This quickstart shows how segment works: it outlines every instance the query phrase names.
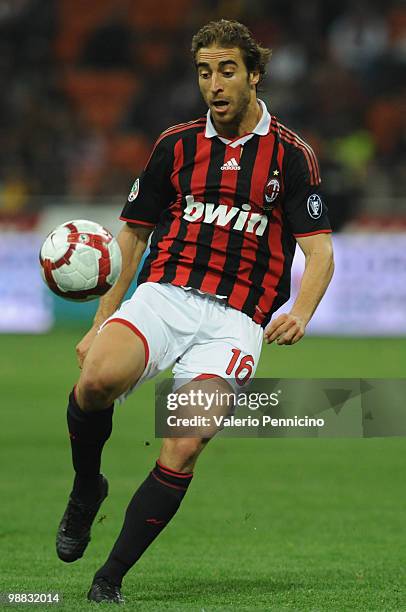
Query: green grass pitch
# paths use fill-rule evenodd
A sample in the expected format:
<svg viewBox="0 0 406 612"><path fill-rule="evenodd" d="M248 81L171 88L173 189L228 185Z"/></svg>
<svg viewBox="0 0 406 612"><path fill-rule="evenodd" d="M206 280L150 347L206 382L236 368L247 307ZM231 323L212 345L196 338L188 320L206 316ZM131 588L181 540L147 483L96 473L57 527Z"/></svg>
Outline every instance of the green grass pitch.
<svg viewBox="0 0 406 612"><path fill-rule="evenodd" d="M193 484L177 516L125 580L123 591L130 610L155 611L162 610L208 612L224 610L371 611L406 610L405 466L406 440L401 438L380 439L219 439L212 442L199 460ZM65 329L43 336L1 336L0 373L2 427L1 440L2 492L0 506L0 592L60 592L64 602L55 608L72 611L95 608L84 599L93 574L106 556L119 529L128 500L157 457L160 442L153 439L153 383L147 384L116 412L114 433L105 450L103 469L110 479L110 495L102 509L103 520L94 526L92 541L83 560L68 566L57 560L54 544L55 530L64 509L72 478L69 445L65 427L66 395L77 377L74 346L82 331ZM305 339L293 347L265 347L257 375L280 377L405 377L406 349L404 340ZM30 606L22 605L6 609L27 610Z"/></svg>

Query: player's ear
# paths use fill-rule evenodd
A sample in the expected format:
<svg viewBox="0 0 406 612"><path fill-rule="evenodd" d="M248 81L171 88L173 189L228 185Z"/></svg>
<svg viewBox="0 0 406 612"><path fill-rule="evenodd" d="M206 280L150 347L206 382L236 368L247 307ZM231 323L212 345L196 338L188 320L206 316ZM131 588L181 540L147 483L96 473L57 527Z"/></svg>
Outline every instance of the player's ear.
<svg viewBox="0 0 406 612"><path fill-rule="evenodd" d="M255 86L258 84L260 78L260 74L258 70L257 70L249 73L249 81L250 85Z"/></svg>

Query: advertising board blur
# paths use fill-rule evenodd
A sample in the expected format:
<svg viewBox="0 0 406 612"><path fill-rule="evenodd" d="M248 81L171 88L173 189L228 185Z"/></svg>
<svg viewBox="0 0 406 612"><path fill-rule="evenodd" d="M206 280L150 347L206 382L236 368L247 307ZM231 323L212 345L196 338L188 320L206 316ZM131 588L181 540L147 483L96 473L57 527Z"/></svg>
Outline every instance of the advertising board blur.
<svg viewBox="0 0 406 612"><path fill-rule="evenodd" d="M0 332L40 333L49 330L53 323L53 300L42 280L40 274L38 255L42 240L41 236L34 232L5 232L0 234Z"/></svg>
<svg viewBox="0 0 406 612"><path fill-rule="evenodd" d="M335 273L333 279L308 328L308 332L315 335L382 336L399 336L406 335L406 234L338 234L333 237L335 256ZM292 296L297 294L304 266L304 256L297 247L292 273ZM293 302L293 298L278 311L287 312Z"/></svg>
<svg viewBox="0 0 406 612"><path fill-rule="evenodd" d="M406 336L406 234L339 234L334 237L336 271L333 280L315 315L308 328L308 333L313 335L358 336ZM97 304L75 304L53 296L43 283L39 273L38 254L43 237L42 233L7 233L0 234L0 332L18 332L41 333L51 328L53 324L79 323L85 325L89 322ZM292 299L281 308L280 312L288 312L298 290L304 266L304 257L298 247L292 271Z"/></svg>

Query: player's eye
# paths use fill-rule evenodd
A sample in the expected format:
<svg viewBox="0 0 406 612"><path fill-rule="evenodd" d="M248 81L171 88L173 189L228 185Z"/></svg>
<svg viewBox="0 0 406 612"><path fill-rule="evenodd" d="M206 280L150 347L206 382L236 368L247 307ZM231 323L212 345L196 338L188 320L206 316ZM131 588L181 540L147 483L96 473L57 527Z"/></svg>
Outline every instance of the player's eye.
<svg viewBox="0 0 406 612"><path fill-rule="evenodd" d="M200 72L199 75L200 78L204 79L208 79L209 77L209 73L207 72Z"/></svg>
<svg viewBox="0 0 406 612"><path fill-rule="evenodd" d="M227 70L223 71L223 76L226 76L224 77L229 78L233 76L234 75L234 71L230 70Z"/></svg>

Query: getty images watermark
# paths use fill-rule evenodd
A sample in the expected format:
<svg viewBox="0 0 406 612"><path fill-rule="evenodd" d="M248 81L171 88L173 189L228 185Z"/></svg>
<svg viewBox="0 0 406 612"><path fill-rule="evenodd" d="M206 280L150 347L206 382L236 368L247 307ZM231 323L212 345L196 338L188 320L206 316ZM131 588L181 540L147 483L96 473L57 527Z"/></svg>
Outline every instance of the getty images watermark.
<svg viewBox="0 0 406 612"><path fill-rule="evenodd" d="M240 389L231 378L228 385L221 381L180 381L164 380L156 385L156 400L155 429L156 437L197 437L210 438L217 434L234 437L357 437L406 436L406 411L403 406L406 392L406 380L368 379L321 379L317 380L289 379L257 379Z"/></svg>
<svg viewBox="0 0 406 612"><path fill-rule="evenodd" d="M239 392L205 391L193 388L186 391L172 392L166 395L166 406L168 413L166 420L167 426L171 428L194 428L198 427L210 429L214 427L220 429L227 427L258 427L262 426L281 427L321 427L325 424L323 418L300 417L296 415L292 418L275 418L268 414L237 416L228 412L241 408L245 408L253 412L258 412L260 408L267 408L279 406L282 390L278 389L275 393ZM189 416L184 415L184 408L191 412ZM196 414L195 408L204 414ZM220 413L227 410L225 414Z"/></svg>

